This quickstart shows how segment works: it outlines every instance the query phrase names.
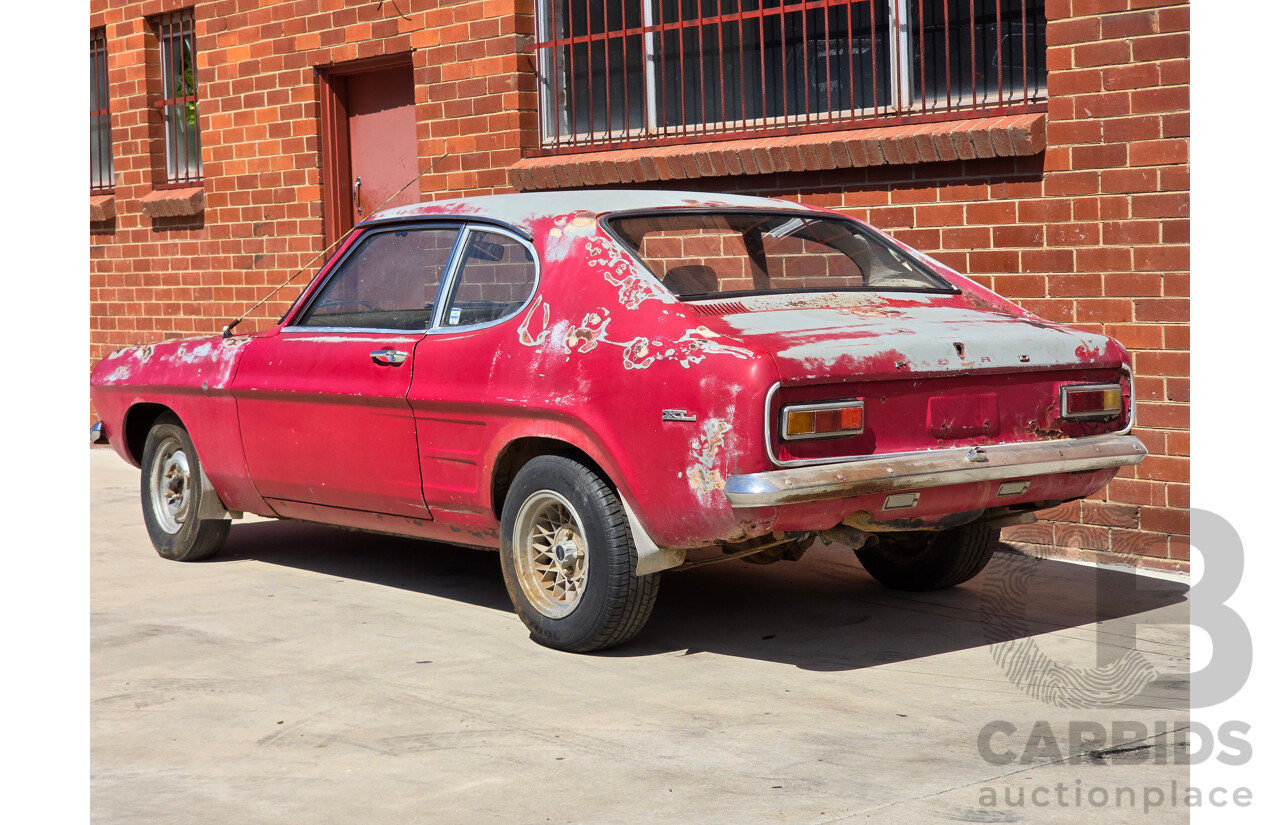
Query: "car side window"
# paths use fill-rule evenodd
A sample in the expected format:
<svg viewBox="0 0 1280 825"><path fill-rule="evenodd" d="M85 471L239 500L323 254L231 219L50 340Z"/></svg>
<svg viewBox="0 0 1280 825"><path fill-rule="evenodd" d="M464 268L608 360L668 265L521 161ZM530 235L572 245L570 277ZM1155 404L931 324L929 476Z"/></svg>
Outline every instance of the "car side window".
<svg viewBox="0 0 1280 825"><path fill-rule="evenodd" d="M452 296L446 307L441 323L443 327L458 327L492 322L514 314L532 294L536 283L536 266L531 249L522 242L503 234L486 231L471 231L466 238Z"/></svg>
<svg viewBox="0 0 1280 825"><path fill-rule="evenodd" d="M458 232L457 227L408 227L376 232L362 240L324 285L296 326L425 331L430 323L439 285Z"/></svg>

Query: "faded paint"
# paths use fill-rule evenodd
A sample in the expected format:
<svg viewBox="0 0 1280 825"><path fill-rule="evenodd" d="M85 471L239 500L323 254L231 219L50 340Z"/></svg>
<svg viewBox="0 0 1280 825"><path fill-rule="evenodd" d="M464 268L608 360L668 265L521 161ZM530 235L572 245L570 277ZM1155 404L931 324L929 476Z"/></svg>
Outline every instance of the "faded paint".
<svg viewBox="0 0 1280 825"><path fill-rule="evenodd" d="M742 313L707 320L707 325L718 326L739 336L744 343L770 351L777 360L785 382L809 382L829 379L834 372L874 379L878 375L868 373L893 353L892 366L880 375L898 374L904 369L914 374L930 375L1052 367L1068 364L1120 364L1114 353L1107 353L1108 338L1056 324L1030 323L1025 319L973 307L957 307L950 300L937 303L923 301L905 305L868 304L894 314L846 313L841 308L789 309Z"/></svg>
<svg viewBox="0 0 1280 825"><path fill-rule="evenodd" d="M778 199L736 195L709 196L705 193L655 190L559 190L554 192L522 193L445 200L393 208L378 213L363 224L419 217L453 217L485 219L507 224L530 234L536 223L550 216L587 214L601 215L624 210L693 208L777 209L822 212L809 207Z"/></svg>
<svg viewBox="0 0 1280 825"><path fill-rule="evenodd" d="M104 358L92 376L91 383L95 385L113 385L137 382L154 385L182 385L191 376L198 378L197 384L208 383L209 387L220 388L226 386L234 369L237 353L250 337L201 336L123 348ZM122 359L127 359L124 364L113 363ZM113 364L109 372L103 370Z"/></svg>

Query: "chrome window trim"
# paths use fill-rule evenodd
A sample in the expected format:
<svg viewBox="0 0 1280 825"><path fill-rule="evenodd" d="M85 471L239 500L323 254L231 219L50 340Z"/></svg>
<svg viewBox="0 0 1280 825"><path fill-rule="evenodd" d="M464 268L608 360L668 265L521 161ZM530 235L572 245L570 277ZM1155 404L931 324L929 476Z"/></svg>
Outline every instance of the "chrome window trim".
<svg viewBox="0 0 1280 825"><path fill-rule="evenodd" d="M287 326L280 329L281 334L288 333L310 333L343 334L355 333L373 335L390 335L407 338L420 338L425 334L425 330L354 327L331 327Z"/></svg>
<svg viewBox="0 0 1280 825"><path fill-rule="evenodd" d="M465 232L467 224L455 218L439 221L424 220L407 223L389 223L385 226L369 225L355 243L350 246L340 258L330 264L323 281L312 290L305 304L287 316L290 320L303 318L332 279L340 272L352 255L374 236L399 230L447 229L454 228L457 232L438 285L436 306L433 310L433 320L439 303L440 289L445 284L445 278L458 252L458 242ZM305 331L352 332L394 332L402 334L421 335L427 332L429 328L388 330L384 328L364 327L325 327L291 324L282 328L281 332Z"/></svg>
<svg viewBox="0 0 1280 825"><path fill-rule="evenodd" d="M939 453L957 448L942 448L931 450L908 451L827 458L781 460L775 452L772 443L773 420L770 412L773 398L781 388L781 382L776 382L767 393L764 400L764 425L765 447L768 458L777 467L795 467L897 458L933 453ZM1128 382L1130 389L1129 413L1124 427L1120 430L1098 436L1084 436L1073 439L1062 439L1065 441L1074 442L1092 438L1122 436L1130 433L1136 422L1136 399L1134 395L1132 369L1127 363L1120 367L1121 374ZM1033 442L1010 442L1016 444Z"/></svg>
<svg viewBox="0 0 1280 825"><path fill-rule="evenodd" d="M494 224L482 223L467 223L463 228L442 281L430 327L425 331L429 336L481 330L508 322L526 310L533 301L541 285L541 264L539 255L530 241L520 234ZM503 235L519 243L528 250L534 265L534 280L529 294L521 305L511 312L499 318L478 324L447 326L442 324L447 305L453 301L456 283L462 265L463 253L466 245L463 238L469 239L473 233L489 233Z"/></svg>
<svg viewBox="0 0 1280 825"><path fill-rule="evenodd" d="M780 419L785 419L789 411L820 411L835 409L859 408L863 410L863 426L855 430L842 430L832 433L825 433L789 434L785 425L781 425L779 436L784 441L823 440L862 434L865 428L865 405L861 399L850 399L827 402L790 404L783 406L780 410Z"/></svg>

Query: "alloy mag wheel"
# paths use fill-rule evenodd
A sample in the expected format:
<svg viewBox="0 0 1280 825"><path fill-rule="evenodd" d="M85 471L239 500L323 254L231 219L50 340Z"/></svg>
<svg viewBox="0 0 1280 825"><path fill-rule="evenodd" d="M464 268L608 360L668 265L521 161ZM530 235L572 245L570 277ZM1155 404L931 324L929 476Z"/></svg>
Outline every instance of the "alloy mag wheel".
<svg viewBox="0 0 1280 825"><path fill-rule="evenodd" d="M513 534L513 559L520 588L533 608L548 618L561 619L570 615L579 605L587 585L589 553L583 522L577 511L567 499L555 491L543 489L526 498L516 516Z"/></svg>

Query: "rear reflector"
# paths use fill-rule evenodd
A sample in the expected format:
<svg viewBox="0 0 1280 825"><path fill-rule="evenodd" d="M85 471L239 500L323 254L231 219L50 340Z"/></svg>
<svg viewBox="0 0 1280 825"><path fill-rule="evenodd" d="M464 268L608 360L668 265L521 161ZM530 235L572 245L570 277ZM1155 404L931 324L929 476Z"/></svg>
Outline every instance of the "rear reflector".
<svg viewBox="0 0 1280 825"><path fill-rule="evenodd" d="M1117 417L1121 414L1123 406L1123 394L1120 384L1081 384L1061 386L1061 418L1066 419L1104 419Z"/></svg>
<svg viewBox="0 0 1280 825"><path fill-rule="evenodd" d="M836 437L862 433L864 423L864 409L861 401L841 401L818 404L792 405L784 408L782 412L783 425L781 435L784 440L797 440Z"/></svg>

